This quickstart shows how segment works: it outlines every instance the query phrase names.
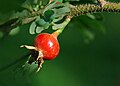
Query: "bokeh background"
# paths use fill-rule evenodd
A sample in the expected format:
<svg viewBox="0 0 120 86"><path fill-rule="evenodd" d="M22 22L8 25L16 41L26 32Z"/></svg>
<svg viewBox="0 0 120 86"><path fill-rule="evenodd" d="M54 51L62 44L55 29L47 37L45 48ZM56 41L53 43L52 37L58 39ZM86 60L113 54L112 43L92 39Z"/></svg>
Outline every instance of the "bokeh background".
<svg viewBox="0 0 120 86"><path fill-rule="evenodd" d="M96 32L94 40L89 42L90 43L85 43L82 39L78 24L74 23L75 19L72 20L72 21L58 38L61 47L59 56L55 59L51 61L46 61L44 62L42 70L37 74L29 71L32 69L24 70L26 71L19 69L20 65L24 64L27 58L24 59L19 61L15 64L12 66L1 72L0 73L0 86L120 86L120 14L110 13L101 13L104 15L104 19L103 23L106 29L106 33ZM19 33L13 36L9 36L4 39L5 40L0 40L0 68L1 68L13 62L27 53L27 50L19 48L20 45L25 44L32 45L33 43L34 37L37 35L30 35L28 31L28 25L23 25L25 26L21 26ZM25 0L0 0L0 12L2 16L0 16L1 19L7 19L8 16L12 10L20 10L19 5ZM111 0L114 1L116 0Z"/></svg>

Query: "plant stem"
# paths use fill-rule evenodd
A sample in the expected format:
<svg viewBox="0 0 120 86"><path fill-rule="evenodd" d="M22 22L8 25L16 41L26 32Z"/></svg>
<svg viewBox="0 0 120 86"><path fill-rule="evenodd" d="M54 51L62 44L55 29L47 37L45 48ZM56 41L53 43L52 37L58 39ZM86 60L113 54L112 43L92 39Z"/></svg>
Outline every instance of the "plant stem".
<svg viewBox="0 0 120 86"><path fill-rule="evenodd" d="M56 37L57 37L62 33L64 29L71 20L71 17L69 16L67 16L66 20L61 24L64 25L60 28L59 28L54 32L51 34L54 35Z"/></svg>
<svg viewBox="0 0 120 86"><path fill-rule="evenodd" d="M70 4L70 11L67 15L72 17L77 16L84 15L89 13L104 12L116 12L120 13L120 3L105 2L107 3L102 7L100 5L94 4L87 4L75 5L77 6L72 5L72 7ZM1 25L0 24L0 29L1 27L4 31L4 29L9 29L10 28L11 29L17 27L17 26L27 24L35 20L37 17L38 16L41 14L41 10L39 10L33 13L28 16L22 16L22 18L18 16L17 20L11 23L6 25L6 23L5 23ZM12 19L8 21L8 23L12 21L13 20L15 19Z"/></svg>
<svg viewBox="0 0 120 86"><path fill-rule="evenodd" d="M106 3L102 8L100 5L94 4L87 4L81 5L73 6L70 8L71 10L69 15L75 17L73 16L77 16L84 15L90 13L103 12L120 12L120 3L118 3L106 2Z"/></svg>

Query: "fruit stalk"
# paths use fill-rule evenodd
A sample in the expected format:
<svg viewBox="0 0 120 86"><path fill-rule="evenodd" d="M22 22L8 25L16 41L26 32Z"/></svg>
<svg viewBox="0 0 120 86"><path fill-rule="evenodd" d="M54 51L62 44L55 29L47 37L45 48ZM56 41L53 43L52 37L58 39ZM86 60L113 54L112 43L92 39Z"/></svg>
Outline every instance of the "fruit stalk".
<svg viewBox="0 0 120 86"><path fill-rule="evenodd" d="M69 16L68 15L66 19L63 23L64 25L60 28L58 28L54 33L53 31L52 35L55 35L53 36L57 38L63 31L68 24L71 20L71 17Z"/></svg>

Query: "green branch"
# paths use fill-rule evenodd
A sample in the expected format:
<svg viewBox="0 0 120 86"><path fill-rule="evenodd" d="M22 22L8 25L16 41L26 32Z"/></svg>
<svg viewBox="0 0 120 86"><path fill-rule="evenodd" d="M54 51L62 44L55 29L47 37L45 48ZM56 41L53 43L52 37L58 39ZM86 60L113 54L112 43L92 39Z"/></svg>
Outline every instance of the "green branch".
<svg viewBox="0 0 120 86"><path fill-rule="evenodd" d="M97 4L84 4L73 6L75 5L70 5L70 11L67 15L72 17L77 16L84 15L89 13L104 12L116 12L120 13L120 3L118 3L106 2L104 6L101 6ZM24 16L20 17L18 16L16 21L15 21L11 23L11 21L15 20L13 19L8 21L8 22L1 25L0 24L0 29L4 29L3 30L7 29L11 29L17 27L17 26L27 24L35 20L37 17L38 16L41 14L42 10L43 10L45 9L41 9L37 11L35 11L35 12L28 15L29 16Z"/></svg>
<svg viewBox="0 0 120 86"><path fill-rule="evenodd" d="M69 15L73 17L76 16L78 16L90 13L103 12L120 12L120 3L118 3L106 2L106 3L102 8L100 5L94 4L86 4L82 5L72 6L70 8L71 10Z"/></svg>

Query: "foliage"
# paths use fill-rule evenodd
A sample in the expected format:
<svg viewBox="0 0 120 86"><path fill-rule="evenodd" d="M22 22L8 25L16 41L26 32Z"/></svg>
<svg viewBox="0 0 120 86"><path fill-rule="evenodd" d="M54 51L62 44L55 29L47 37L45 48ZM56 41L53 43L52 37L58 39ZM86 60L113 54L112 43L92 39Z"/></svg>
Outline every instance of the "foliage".
<svg viewBox="0 0 120 86"><path fill-rule="evenodd" d="M94 14L91 13L100 12L120 12L120 3L118 3L106 2L105 5L100 5L103 3L97 3L97 5L94 1L90 1L94 3L90 4L81 4L82 2L79 0L72 1L72 0L33 0L27 0L21 5L22 9L21 11L13 12L6 22L3 22L0 26L0 36L1 38L6 36L7 35L14 35L18 33L20 29L20 26L27 24L29 25L29 33L32 34L40 33L45 30L48 29L57 30L55 31L59 34L62 33L62 32L69 23L73 17L77 17L75 22L73 23L77 24L78 27L81 33L81 37L82 36L85 43L89 43L89 41L92 41L95 37L96 30L98 30L104 33L105 31L105 29L102 23L103 19L103 17L100 13ZM75 5L74 6L75 2L79 3L80 5Z"/></svg>
<svg viewBox="0 0 120 86"><path fill-rule="evenodd" d="M24 0L20 0L19 4L22 5L13 8L14 11L9 10L8 13L0 13L0 37L6 36L10 35L11 36L15 35L15 37L9 37L0 42L1 46L0 45L1 56L0 54L1 59L1 63L0 70L1 71L8 69L8 71L0 72L1 76L1 82L0 80L1 85L5 86L13 84L14 85L26 86L27 81L27 85L34 86L38 86L40 85L45 86L50 85L48 86L59 85L64 86L68 85L70 86L77 85L75 86L83 85L90 86L97 85L95 86L104 85L109 85L115 86L116 81L119 77L119 53L120 49L119 45L119 26L115 25L117 22L111 22L112 16L107 22L107 28L105 29L103 22L104 16L100 13L84 13L84 15L76 16L72 17L71 23L65 22L68 15L71 10L71 8L77 5L77 7L84 6L89 3L94 5L99 6L95 0L56 0L50 4L48 0L39 0L44 2L42 4L38 4L37 0L27 0L23 3ZM39 75L34 77L32 76L31 72L33 73L36 68L36 64L28 65L30 64L24 64L26 65L25 69L17 69L17 74L11 74L11 72L15 71L14 68L16 65L21 67L22 66L17 64L22 64L28 59L29 55L25 55L25 56L19 59L19 57L24 55L25 51L19 48L20 45L24 43L33 45L33 40L35 35L45 31L50 33L62 29L66 28L64 33L59 40L61 45L61 52L59 56L60 58L55 59L52 63L48 61L44 65L43 70L40 71ZM103 35L99 35L99 32L105 33L106 29L107 29L107 35L103 37ZM97 34L98 38L94 42L89 44L95 37ZM81 37L85 43L89 43L88 46L81 42ZM60 2L61 3L56 6L56 2ZM116 21L117 18L114 17L113 20ZM23 77L19 76L19 74L23 74ZM9 2L13 2L16 0L8 1ZM25 77L28 73L27 80ZM118 27L118 28L113 29L113 27ZM15 77L12 80L11 77ZM12 61L13 63L9 65ZM7 4L6 7L7 9Z"/></svg>
<svg viewBox="0 0 120 86"><path fill-rule="evenodd" d="M101 22L103 19L103 15L102 17L100 13L98 14L89 14L89 12L92 13L97 12L97 10L102 11L115 11L119 12L119 2L118 4L114 3L111 3L107 2L107 4L109 4L104 7L103 8L96 4L98 2L94 2L94 0L89 1L90 3L91 1L92 5L88 4L83 5L80 3L86 3L87 1L76 0L72 1L74 0L26 0L25 2L21 4L21 7L22 9L23 10L15 12L15 10L10 17L0 25L1 37L4 36L1 34L4 34L5 37L7 34L12 35L18 33L19 29L20 26L26 24L30 24L29 31L30 34L33 34L40 33L45 30L47 29L51 29L56 30L60 28L65 28L66 24L65 22L66 18L66 17L71 16L71 18L77 15L77 16L86 14L84 17L80 16L80 21L79 21L81 25L80 26L80 30L83 35L84 35L86 41L86 37L87 39L88 40L92 40L94 39L94 35L95 29L99 29L100 31L105 32L104 27ZM79 5L75 7L74 4L78 3L76 4L78 4L79 2L80 6ZM97 25L97 28L96 27ZM17 29L14 29L15 28Z"/></svg>

